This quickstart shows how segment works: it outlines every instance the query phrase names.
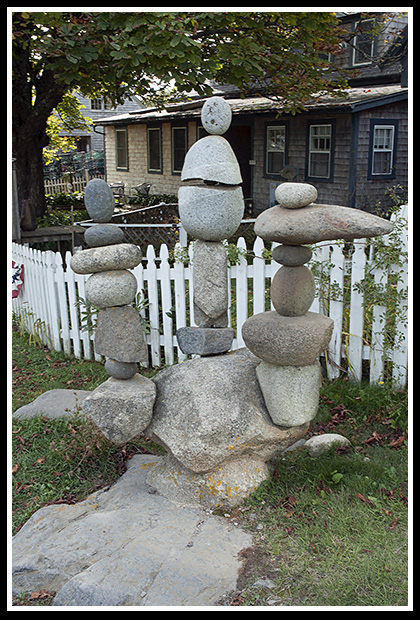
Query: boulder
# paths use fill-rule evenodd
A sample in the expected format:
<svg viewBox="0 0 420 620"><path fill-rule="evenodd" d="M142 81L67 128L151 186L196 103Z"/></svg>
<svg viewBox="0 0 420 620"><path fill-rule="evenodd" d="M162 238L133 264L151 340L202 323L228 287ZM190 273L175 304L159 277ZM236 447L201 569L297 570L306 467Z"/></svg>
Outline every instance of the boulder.
<svg viewBox="0 0 420 620"><path fill-rule="evenodd" d="M87 245L91 247L97 247L123 243L124 239L124 231L115 224L96 224L87 228L84 238Z"/></svg>
<svg viewBox="0 0 420 620"><path fill-rule="evenodd" d="M93 421L109 440L118 445L126 442L145 430L152 418L154 401L156 396L156 386L151 380L139 374L135 374L132 378L121 380L111 377L93 391L83 402L83 413Z"/></svg>
<svg viewBox="0 0 420 620"><path fill-rule="evenodd" d="M152 380L158 388L153 417L146 434L162 445L187 469L195 473L215 472L223 463L246 456L249 461L256 460L265 462L276 453L285 449L304 435L307 429L307 424L289 429L283 429L273 424L266 408L256 375L256 370L259 360L244 348L221 356L196 358L160 371Z"/></svg>

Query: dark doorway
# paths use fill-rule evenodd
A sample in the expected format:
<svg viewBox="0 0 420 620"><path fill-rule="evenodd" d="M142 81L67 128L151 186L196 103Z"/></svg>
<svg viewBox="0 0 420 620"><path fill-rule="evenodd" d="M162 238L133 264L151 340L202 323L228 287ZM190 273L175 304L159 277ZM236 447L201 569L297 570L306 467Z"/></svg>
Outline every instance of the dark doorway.
<svg viewBox="0 0 420 620"><path fill-rule="evenodd" d="M249 163L252 158L252 132L250 124L236 124L235 122L223 136L228 140L233 149L239 164L243 181L242 186L245 201L252 199L252 168Z"/></svg>

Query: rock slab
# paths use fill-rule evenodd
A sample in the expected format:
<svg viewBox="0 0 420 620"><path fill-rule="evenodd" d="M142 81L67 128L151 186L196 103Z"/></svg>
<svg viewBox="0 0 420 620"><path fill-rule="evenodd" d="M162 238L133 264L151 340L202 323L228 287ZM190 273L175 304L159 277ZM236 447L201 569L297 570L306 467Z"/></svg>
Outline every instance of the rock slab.
<svg viewBox="0 0 420 620"><path fill-rule="evenodd" d="M99 490L83 501L73 505L54 505L42 508L35 513L13 539L13 593L43 589L57 592L53 606L212 606L226 593L235 589L240 567L238 552L252 544L251 536L221 518L199 509L181 506L156 493L151 494L145 479L148 472L159 463L160 458L149 455L137 455L128 462L127 471L111 488Z"/></svg>
<svg viewBox="0 0 420 620"><path fill-rule="evenodd" d="M21 419L44 415L49 418L56 418L70 415L80 412L83 403L86 397L90 395L92 391L82 390L54 389L42 394L32 402L17 409L13 414L13 419Z"/></svg>

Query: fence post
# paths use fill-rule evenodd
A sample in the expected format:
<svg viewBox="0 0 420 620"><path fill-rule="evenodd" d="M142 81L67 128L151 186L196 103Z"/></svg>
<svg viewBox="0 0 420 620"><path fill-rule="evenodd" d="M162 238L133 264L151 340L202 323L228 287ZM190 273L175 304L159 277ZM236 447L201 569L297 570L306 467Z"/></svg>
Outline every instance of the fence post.
<svg viewBox="0 0 420 620"><path fill-rule="evenodd" d="M329 350L330 365L329 366L329 379L337 378L340 372L341 358L342 336L343 306L342 296L344 277L344 256L341 247L335 243L332 250L331 259L330 287L333 293L330 302L329 315L334 321L333 333L330 341ZM333 297L338 294L338 291L340 291L339 300Z"/></svg>
<svg viewBox="0 0 420 620"><path fill-rule="evenodd" d="M364 321L364 295L358 290L358 286L365 276L366 256L365 251L366 239L362 239L354 244L354 250L351 263L351 282L350 305L349 331L348 338L348 358L349 370L354 380L360 381L362 376L363 335Z"/></svg>

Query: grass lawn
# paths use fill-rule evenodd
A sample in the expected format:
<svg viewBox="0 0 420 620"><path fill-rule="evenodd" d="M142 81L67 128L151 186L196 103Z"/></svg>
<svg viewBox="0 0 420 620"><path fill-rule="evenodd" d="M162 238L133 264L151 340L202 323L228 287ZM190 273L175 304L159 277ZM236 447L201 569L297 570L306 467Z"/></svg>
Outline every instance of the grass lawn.
<svg viewBox="0 0 420 620"><path fill-rule="evenodd" d="M408 605L408 463L407 421L408 399L406 390L396 390L387 385L357 385L342 378L322 386L319 411L307 435L329 432L342 433L352 442L351 448L333 449L319 457L311 457L304 448L290 451L272 461L272 476L239 507L224 513L224 517L253 533L254 545L243 552L243 568L236 589L219 604L231 606L317 606L404 607ZM91 422L76 414L72 418L15 420L12 424L12 451L13 533L17 532L35 510L49 503L78 501L101 486L110 484L123 473L127 459L134 453L143 452L159 453L161 449L146 438L139 437L123 446L116 447L108 442ZM43 392L56 388L93 389L108 377L102 364L72 359L29 342L27 336L14 332L12 365L13 410L32 401ZM31 593L14 601L15 605L49 605L52 599L50 593Z"/></svg>

